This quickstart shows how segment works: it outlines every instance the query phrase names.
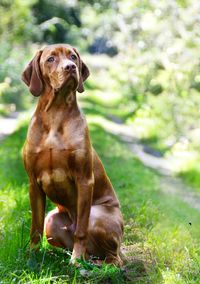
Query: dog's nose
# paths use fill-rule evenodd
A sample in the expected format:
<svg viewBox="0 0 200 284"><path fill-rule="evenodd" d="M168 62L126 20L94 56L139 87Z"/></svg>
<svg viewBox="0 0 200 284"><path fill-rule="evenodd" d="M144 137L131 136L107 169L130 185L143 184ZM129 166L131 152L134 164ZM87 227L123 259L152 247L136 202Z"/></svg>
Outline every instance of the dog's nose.
<svg viewBox="0 0 200 284"><path fill-rule="evenodd" d="M67 71L72 71L76 69L76 65L73 63L66 63L68 64L64 66L64 70Z"/></svg>

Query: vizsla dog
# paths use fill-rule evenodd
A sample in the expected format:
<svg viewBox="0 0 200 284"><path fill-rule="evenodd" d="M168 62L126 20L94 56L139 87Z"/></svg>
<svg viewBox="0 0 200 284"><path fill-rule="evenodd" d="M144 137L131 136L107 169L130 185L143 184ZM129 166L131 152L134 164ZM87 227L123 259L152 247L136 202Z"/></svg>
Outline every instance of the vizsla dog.
<svg viewBox="0 0 200 284"><path fill-rule="evenodd" d="M75 263L78 258L94 255L107 262L121 265L120 248L123 232L123 221L119 206L119 202L110 181L98 156L91 144L86 121L77 104L76 91L84 92L83 83L89 75L88 68L81 59L78 52L70 46L65 44L49 45L38 51L23 73L22 78L33 95L39 97L37 107L31 120L23 152L25 168L30 180L30 201L32 212L32 222L30 235L31 239L31 248L37 248L42 236L44 228L48 242L54 246L72 249L71 263ZM45 219L45 206L46 196L56 205L56 209L52 210Z"/></svg>

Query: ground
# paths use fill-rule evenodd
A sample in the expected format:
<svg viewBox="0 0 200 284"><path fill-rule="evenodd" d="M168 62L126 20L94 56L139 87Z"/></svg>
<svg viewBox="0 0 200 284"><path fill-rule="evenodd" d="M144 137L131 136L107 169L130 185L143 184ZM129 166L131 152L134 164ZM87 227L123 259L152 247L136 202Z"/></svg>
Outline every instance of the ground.
<svg viewBox="0 0 200 284"><path fill-rule="evenodd" d="M110 121L104 117L95 109L86 110L83 103L83 108L88 120L92 142L103 162L107 172L115 188L120 201L125 221L125 232L122 249L126 259L125 265L121 269L106 265L102 267L96 267L92 263L81 261L81 268L75 268L68 265L70 257L69 252L52 248L44 240L39 255L28 255L30 216L30 212L28 196L28 181L22 165L21 150L25 139L27 127L27 120L23 121L15 132L2 140L0 152L1 158L0 170L1 184L1 198L0 208L2 213L0 222L1 238L0 248L1 252L0 259L0 278L2 283L118 283L200 283L199 270L199 232L200 228L199 219L199 207L188 201L188 188L182 187L182 182L177 185L177 180L168 174L164 175L138 159L138 154L134 151L134 147L141 145L121 129L127 127L113 121L113 116ZM53 205L48 203L47 212ZM114 130L118 129L118 133Z"/></svg>

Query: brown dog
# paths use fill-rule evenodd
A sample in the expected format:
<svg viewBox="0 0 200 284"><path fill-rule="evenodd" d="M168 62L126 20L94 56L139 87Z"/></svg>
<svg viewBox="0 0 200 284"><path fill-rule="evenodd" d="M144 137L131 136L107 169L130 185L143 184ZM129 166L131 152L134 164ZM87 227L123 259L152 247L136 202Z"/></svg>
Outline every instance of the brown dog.
<svg viewBox="0 0 200 284"><path fill-rule="evenodd" d="M67 44L49 45L38 52L23 73L22 78L34 96L40 96L36 110L31 120L23 152L25 167L30 180L30 200L32 212L31 239L31 247L35 248L41 239L43 232L45 220L45 230L48 242L55 246L67 248L73 250L71 260L72 264L78 258L87 254L95 255L109 263L122 264L119 254L123 231L123 221L119 207L119 203L109 179L97 154L91 145L87 124L85 118L78 108L75 91L84 92L83 83L89 75L89 71L76 50ZM49 213L45 219L45 205L46 196L57 205L56 209Z"/></svg>

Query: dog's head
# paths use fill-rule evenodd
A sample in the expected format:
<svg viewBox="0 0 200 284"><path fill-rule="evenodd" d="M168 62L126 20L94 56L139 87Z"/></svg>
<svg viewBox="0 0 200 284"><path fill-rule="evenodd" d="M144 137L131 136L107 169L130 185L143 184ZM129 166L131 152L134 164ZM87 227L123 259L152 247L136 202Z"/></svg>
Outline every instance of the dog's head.
<svg viewBox="0 0 200 284"><path fill-rule="evenodd" d="M37 52L35 56L28 65L24 71L22 75L22 79L26 84L29 88L30 92L35 96L38 96L42 94L46 84L53 89L56 94L63 91L74 91L83 92L84 90L83 83L89 75L89 69L81 59L79 54L76 49L68 45L64 44L57 44L48 46Z"/></svg>

